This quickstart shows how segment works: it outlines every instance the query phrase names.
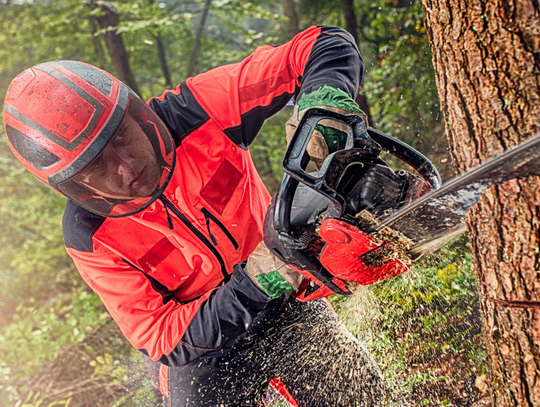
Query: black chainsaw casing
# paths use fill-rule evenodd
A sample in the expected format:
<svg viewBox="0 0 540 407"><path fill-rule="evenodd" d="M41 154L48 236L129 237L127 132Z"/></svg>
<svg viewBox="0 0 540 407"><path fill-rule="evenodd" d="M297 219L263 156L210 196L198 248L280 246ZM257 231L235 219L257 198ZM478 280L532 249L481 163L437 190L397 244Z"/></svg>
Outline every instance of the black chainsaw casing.
<svg viewBox="0 0 540 407"><path fill-rule="evenodd" d="M357 169L358 165L353 165L347 169L342 178L343 180L339 185L338 189L345 198L345 212L352 215L359 213L364 210L368 210L373 215L378 216L383 214L390 209L396 209L399 205L406 191L409 184L406 170L396 172L387 166L377 165L362 166L362 168Z"/></svg>

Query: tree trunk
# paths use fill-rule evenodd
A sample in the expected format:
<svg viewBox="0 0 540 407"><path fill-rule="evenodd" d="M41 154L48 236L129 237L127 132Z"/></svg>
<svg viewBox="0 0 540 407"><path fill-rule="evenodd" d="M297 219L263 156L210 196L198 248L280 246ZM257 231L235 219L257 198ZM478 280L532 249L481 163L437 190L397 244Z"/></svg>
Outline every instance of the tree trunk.
<svg viewBox="0 0 540 407"><path fill-rule="evenodd" d="M195 39L193 47L188 66L187 75L185 76L189 77L193 75L195 70L195 66L197 58L200 48L200 44L204 28L206 21L210 8L212 0L206 0L200 23L197 30Z"/></svg>
<svg viewBox="0 0 540 407"><path fill-rule="evenodd" d="M155 38L157 43L159 60L160 60L160 64L166 83L167 88L173 88L173 85L168 66L167 58L165 48L162 40L161 35L158 34Z"/></svg>
<svg viewBox="0 0 540 407"><path fill-rule="evenodd" d="M353 37L355 41L359 47L358 40L358 27L356 15L354 9L354 0L343 0L344 11L345 15L346 29ZM361 88L355 100L366 115L368 121L367 125L373 125L373 121L371 116L369 107L365 93L363 92Z"/></svg>
<svg viewBox="0 0 540 407"><path fill-rule="evenodd" d="M344 8L346 29L353 37L356 43L358 43L358 27L357 22L356 15L354 11L354 0L343 0L343 4Z"/></svg>
<svg viewBox="0 0 540 407"><path fill-rule="evenodd" d="M461 172L477 165L508 148L536 134L540 125L540 6L537 0L423 0L426 23L430 37L441 105L447 121L446 127L455 167ZM491 387L495 406L540 406L540 206L540 177L531 177L490 188L469 215L468 224L483 321L483 333L490 361L492 377Z"/></svg>
<svg viewBox="0 0 540 407"><path fill-rule="evenodd" d="M95 16L101 29L108 30L104 35L105 43L119 79L128 85L131 89L137 93L139 93L137 84L129 64L129 59L121 34L117 34L115 30L119 22L118 16L111 9L106 6L99 6L105 13L105 15Z"/></svg>
<svg viewBox="0 0 540 407"><path fill-rule="evenodd" d="M287 19L287 23L285 33L287 41L291 39L300 32L298 16L296 12L294 0L282 0L283 12L284 15Z"/></svg>
<svg viewBox="0 0 540 407"><path fill-rule="evenodd" d="M355 100L359 107L365 114L368 122L367 125L373 127L374 123L373 119L372 118L366 96L361 87L359 92Z"/></svg>
<svg viewBox="0 0 540 407"><path fill-rule="evenodd" d="M89 23L92 36L93 45L98 67L104 69L105 67L105 57L103 48L100 39L96 34L98 30L96 24L96 20L93 16L89 16Z"/></svg>

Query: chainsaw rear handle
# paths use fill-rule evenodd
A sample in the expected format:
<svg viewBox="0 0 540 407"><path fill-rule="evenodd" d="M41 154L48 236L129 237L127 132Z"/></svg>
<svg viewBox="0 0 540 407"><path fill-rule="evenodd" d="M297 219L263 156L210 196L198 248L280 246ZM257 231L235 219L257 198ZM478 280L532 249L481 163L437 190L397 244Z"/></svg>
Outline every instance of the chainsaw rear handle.
<svg viewBox="0 0 540 407"><path fill-rule="evenodd" d="M357 115L343 115L329 110L318 108L311 108L306 111L296 129L287 148L281 165L285 171L277 191L274 209L273 224L283 244L291 248L300 249L305 248L305 243L291 236L291 213L292 203L300 182L329 199L327 211L330 217L340 218L344 211L345 200L336 190L343 170L351 163L357 161L385 164L382 160L378 159L381 149L380 145L368 136L363 120ZM332 119L347 125L347 138L344 149L332 153L325 159L321 168L317 173L309 174L305 170L310 160L307 150L308 144L315 130L316 125L323 119Z"/></svg>

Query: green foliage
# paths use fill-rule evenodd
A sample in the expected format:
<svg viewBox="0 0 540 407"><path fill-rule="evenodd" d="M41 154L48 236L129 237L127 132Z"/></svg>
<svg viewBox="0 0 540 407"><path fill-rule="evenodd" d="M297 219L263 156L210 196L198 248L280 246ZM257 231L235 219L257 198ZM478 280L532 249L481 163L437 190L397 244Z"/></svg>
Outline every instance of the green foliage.
<svg viewBox="0 0 540 407"><path fill-rule="evenodd" d="M368 75L365 85L370 104L377 118L376 124L384 131L391 132L398 137L414 145L420 143L418 135L430 137L440 124L440 114L436 87L427 33L423 21L422 5L420 0L402 2L387 0L371 5L363 16L363 20L369 18L363 31L363 38L373 38L369 47L376 53L377 59L371 61L367 67Z"/></svg>
<svg viewBox="0 0 540 407"><path fill-rule="evenodd" d="M475 280L471 272L473 258L465 235L435 254L427 256L416 264L411 271L366 288L353 296L362 298L344 299L335 299L334 303L345 324L362 339L378 361L391 393L390 405L401 405L406 402L415 405L440 405L443 399L449 398L456 402L462 402L463 392L469 398L474 392L471 385L465 392L465 383L484 373L486 368ZM360 317L356 314L368 308L376 308L366 317Z"/></svg>
<svg viewBox="0 0 540 407"><path fill-rule="evenodd" d="M34 372L44 361L57 356L59 351L67 347L81 342L98 327L110 321L110 316L106 312L97 296L81 289L74 289L72 293L59 296L39 307L19 305L16 312L13 316L13 323L2 333L0 344L0 350L3 362L9 365L17 365L24 376ZM33 299L29 299L30 304L34 303Z"/></svg>
<svg viewBox="0 0 540 407"><path fill-rule="evenodd" d="M116 400L118 406L129 405L134 398L156 399L154 390L145 375L140 356L125 341L103 306L97 295L75 287L71 293L62 294L37 307L31 298L27 307L21 304L13 316L13 322L5 329L0 337L0 405L11 405L22 401L29 407L80 404L83 398L99 389L104 394L91 396L96 400L112 402Z"/></svg>
<svg viewBox="0 0 540 407"><path fill-rule="evenodd" d="M21 166L8 149L5 135L0 130L0 205L0 223L2 227L0 234L0 311L0 327L4 324L17 305L29 298L35 298L39 304L50 298L51 294L71 287L75 271L64 250L61 228L61 219L65 202L64 198L43 185Z"/></svg>
<svg viewBox="0 0 540 407"><path fill-rule="evenodd" d="M90 9L85 3L74 0L56 0L52 1L32 3L26 2L1 6L0 12L2 16L0 20L0 70L2 82L0 86L0 90L4 93L11 78L22 70L38 63L58 59L77 59L97 64L89 25L88 16ZM103 68L112 68L108 65Z"/></svg>
<svg viewBox="0 0 540 407"><path fill-rule="evenodd" d="M366 77L364 84L366 97L374 118L375 126L388 133L413 146L430 158L439 167L444 180L453 176L447 142L444 132L443 116L440 109L427 32L423 21L424 17L420 0L406 1L384 0L365 6L364 13L360 13L360 29L365 51Z"/></svg>

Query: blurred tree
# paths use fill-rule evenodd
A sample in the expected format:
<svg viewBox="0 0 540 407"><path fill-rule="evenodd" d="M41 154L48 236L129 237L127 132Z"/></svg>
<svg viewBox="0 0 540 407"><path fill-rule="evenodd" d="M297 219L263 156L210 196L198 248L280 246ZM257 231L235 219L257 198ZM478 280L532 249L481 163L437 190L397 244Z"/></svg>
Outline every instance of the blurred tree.
<svg viewBox="0 0 540 407"><path fill-rule="evenodd" d="M343 5L345 17L345 23L346 29L353 37L356 43L358 43L358 26L355 9L354 8L354 0L343 0Z"/></svg>
<svg viewBox="0 0 540 407"><path fill-rule="evenodd" d="M8 149L6 139L2 130L0 137L0 221L2 225L0 235L0 327L9 322L17 305L33 298L40 304L60 292L71 289L74 280L78 279L75 269L64 252L61 228L61 221L65 198L51 191L32 177L18 162Z"/></svg>
<svg viewBox="0 0 540 407"><path fill-rule="evenodd" d="M200 47L201 39L209 12L211 6L212 0L205 0L205 2L201 18L197 29L193 46L188 66L186 77L194 76L193 75L195 71L195 66Z"/></svg>
<svg viewBox="0 0 540 407"><path fill-rule="evenodd" d="M90 33L91 33L95 56L97 61L95 65L103 70L106 64L104 52L102 44L99 35L95 16L88 16L89 21Z"/></svg>
<svg viewBox="0 0 540 407"><path fill-rule="evenodd" d="M453 175L450 164L440 111L427 33L423 23L423 14L421 1L383 0L377 3L365 2L362 11L357 13L359 20L359 36L364 52L367 71L364 85L376 127L397 137L423 152L438 165L446 179Z"/></svg>
<svg viewBox="0 0 540 407"><path fill-rule="evenodd" d="M504 1L475 0L467 2L467 6L461 1L424 0L427 26L429 30L440 98L447 123L446 128L456 168L462 173L524 140L538 134L540 119L540 7L537 2L508 0ZM540 177L530 177L490 188L469 215L468 226L479 290L484 336L491 361L494 406L540 406L540 290L539 227L540 205Z"/></svg>
<svg viewBox="0 0 540 407"><path fill-rule="evenodd" d="M139 94L138 86L130 67L128 54L125 48L122 36L117 29L119 22L119 17L116 11L110 5L102 4L96 7L97 12L94 14L97 21L102 30L109 54L114 66L119 79L130 87L135 93ZM92 6L96 6L96 2L92 2Z"/></svg>
<svg viewBox="0 0 540 407"><path fill-rule="evenodd" d="M288 41L293 37L300 32L299 21L294 0L282 0L283 13L285 18L288 20L286 22L285 37Z"/></svg>

